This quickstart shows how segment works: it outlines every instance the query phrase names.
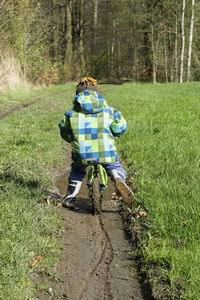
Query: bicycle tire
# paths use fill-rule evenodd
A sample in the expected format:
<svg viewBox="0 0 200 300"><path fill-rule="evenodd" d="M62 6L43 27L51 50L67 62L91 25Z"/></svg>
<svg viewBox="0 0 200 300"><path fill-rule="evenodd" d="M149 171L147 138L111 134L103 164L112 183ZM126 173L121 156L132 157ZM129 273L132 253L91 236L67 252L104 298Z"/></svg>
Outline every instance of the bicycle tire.
<svg viewBox="0 0 200 300"><path fill-rule="evenodd" d="M93 184L92 193L92 199L93 213L96 215L101 213L101 197L100 186L100 182L98 177L94 178L93 181L92 186Z"/></svg>

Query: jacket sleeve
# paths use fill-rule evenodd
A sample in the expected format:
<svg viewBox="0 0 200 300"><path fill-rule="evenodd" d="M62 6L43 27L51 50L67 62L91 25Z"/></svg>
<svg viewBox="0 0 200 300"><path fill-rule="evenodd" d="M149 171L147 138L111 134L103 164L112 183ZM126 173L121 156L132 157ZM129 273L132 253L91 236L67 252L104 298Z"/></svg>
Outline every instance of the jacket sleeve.
<svg viewBox="0 0 200 300"><path fill-rule="evenodd" d="M61 137L66 141L70 143L71 143L72 139L72 132L70 122L70 117L65 114L62 120L59 124L60 132Z"/></svg>
<svg viewBox="0 0 200 300"><path fill-rule="evenodd" d="M123 116L122 117L121 113L116 110L114 110L114 119L110 126L112 134L114 135L112 136L119 136L123 134L127 129L128 128L127 123Z"/></svg>

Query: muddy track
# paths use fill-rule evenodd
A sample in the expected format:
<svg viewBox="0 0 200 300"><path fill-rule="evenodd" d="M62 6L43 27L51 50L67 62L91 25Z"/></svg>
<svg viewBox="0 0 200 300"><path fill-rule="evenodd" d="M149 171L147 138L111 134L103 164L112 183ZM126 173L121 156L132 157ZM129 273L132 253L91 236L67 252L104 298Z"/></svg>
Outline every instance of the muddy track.
<svg viewBox="0 0 200 300"><path fill-rule="evenodd" d="M98 277L98 281L101 281L102 288L99 295L99 299L112 299L111 287L110 286L109 271L110 265L113 259L113 250L110 238L107 231L105 230L101 215L93 215L92 220L91 226L93 230L93 234L95 235L96 245L96 253L93 260L90 265L86 273L84 278L78 284L79 288L77 294L77 296L73 299L82 299L83 296L93 276Z"/></svg>
<svg viewBox="0 0 200 300"><path fill-rule="evenodd" d="M62 94L71 93L71 90L65 90L67 91L56 92L50 93L46 95L35 98L29 102L25 103L20 103L17 105L13 107L8 111L7 112L0 115L0 120L4 119L15 112L16 112L22 109L26 108L39 101L42 99L49 98L47 97L52 97L56 95ZM104 88L103 91L107 90L109 88ZM102 91L103 90L100 90L100 94ZM124 83L119 83L119 84L123 84ZM114 84L116 83L112 83L112 85ZM111 85L111 83L108 84ZM116 84L118 85L118 83Z"/></svg>
<svg viewBox="0 0 200 300"><path fill-rule="evenodd" d="M71 90L65 90L67 91L56 92L50 93L46 95L38 97L39 98L34 98L34 99L27 103L20 103L17 105L13 107L7 112L0 115L0 120L4 119L5 118L13 113L21 110L28 107L41 100L42 99L43 99L57 95L62 94L71 93ZM102 89L105 90L109 88L107 88ZM102 91L103 90L99 91L102 92ZM120 84L122 84L121 82Z"/></svg>
<svg viewBox="0 0 200 300"><path fill-rule="evenodd" d="M41 96L37 98L35 98L31 101L27 103L25 103L19 104L13 107L7 112L3 114L0 115L0 120L5 118L13 113L21 110L25 108L27 108L37 102L41 100L42 99L43 99L54 96L59 94L63 94L71 92L72 91L66 90L68 91L55 92L47 94L48 95Z"/></svg>
<svg viewBox="0 0 200 300"><path fill-rule="evenodd" d="M109 179L108 186L104 200L102 204L102 215L92 215L91 210L92 206L88 199L87 185L85 179L78 197L75 210L69 210L63 207L59 211L63 219L63 223L66 228L62 236L63 254L57 266L54 270L54 279L50 278L45 274L39 274L33 279L38 283L47 285L48 289L44 292L38 290L36 295L38 299L46 300L44 299L93 300L128 300L132 299L137 300L151 299L151 297L144 296L137 269L131 255L132 247L124 231L120 214L121 206L119 199L112 199L112 193L116 190L111 180ZM59 176L57 180L57 187L53 192L61 195L65 194L67 186L67 179L69 175L70 163L68 161L67 172Z"/></svg>

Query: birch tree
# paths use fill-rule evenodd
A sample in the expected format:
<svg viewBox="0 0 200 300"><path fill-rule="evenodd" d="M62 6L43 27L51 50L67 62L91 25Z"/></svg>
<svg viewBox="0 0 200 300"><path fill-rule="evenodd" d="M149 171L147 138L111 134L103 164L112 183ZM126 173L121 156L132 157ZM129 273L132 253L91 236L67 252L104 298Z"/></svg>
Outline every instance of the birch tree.
<svg viewBox="0 0 200 300"><path fill-rule="evenodd" d="M194 19L194 12L195 0L191 0L192 2L192 9L191 18L190 27L189 40L188 53L187 70L187 81L190 81L191 73L191 63L192 47L193 35Z"/></svg>
<svg viewBox="0 0 200 300"><path fill-rule="evenodd" d="M182 13L181 26L181 30L182 44L181 53L180 70L180 83L183 83L183 76L184 62L184 58L185 42L185 32L184 28L185 24L184 25L185 21L185 0L183 0L182 3Z"/></svg>
<svg viewBox="0 0 200 300"><path fill-rule="evenodd" d="M154 35L154 27L152 23L151 31L151 35L152 51L152 74L153 84L157 83L156 82L157 66L157 47L155 46Z"/></svg>
<svg viewBox="0 0 200 300"><path fill-rule="evenodd" d="M175 67L174 65L175 75L175 82L178 82L178 24L177 15L176 13L175 20L175 38L174 53L174 61Z"/></svg>

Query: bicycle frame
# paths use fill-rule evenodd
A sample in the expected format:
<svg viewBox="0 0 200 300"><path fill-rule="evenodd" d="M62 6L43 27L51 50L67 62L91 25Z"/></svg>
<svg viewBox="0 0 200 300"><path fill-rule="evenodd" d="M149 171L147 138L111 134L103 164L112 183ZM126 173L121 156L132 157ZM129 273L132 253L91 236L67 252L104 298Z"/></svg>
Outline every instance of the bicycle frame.
<svg viewBox="0 0 200 300"><path fill-rule="evenodd" d="M92 195L93 189L93 185L92 185L94 178L96 178L98 175L99 173L100 177L100 194L101 198L103 198L105 194L105 192L107 185L108 177L106 171L102 165L100 164L95 164L90 166L90 169L88 173L88 183L87 181L89 196L90 198Z"/></svg>

